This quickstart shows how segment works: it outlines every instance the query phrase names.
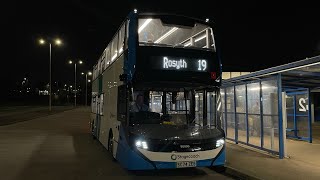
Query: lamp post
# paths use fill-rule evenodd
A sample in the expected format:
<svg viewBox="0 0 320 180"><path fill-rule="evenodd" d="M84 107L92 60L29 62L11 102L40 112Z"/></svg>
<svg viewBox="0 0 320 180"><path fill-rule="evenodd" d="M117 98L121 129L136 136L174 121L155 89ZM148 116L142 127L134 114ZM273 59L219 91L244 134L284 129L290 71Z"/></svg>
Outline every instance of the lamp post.
<svg viewBox="0 0 320 180"><path fill-rule="evenodd" d="M91 72L85 73L81 72L83 73L80 74L85 75L85 83L86 81L85 90L85 106L87 106L87 95L88 97L87 90L87 83L92 81L88 80L88 76L91 76L93 74Z"/></svg>
<svg viewBox="0 0 320 180"><path fill-rule="evenodd" d="M52 109L51 104L52 97L51 99L52 91L51 93L52 85L51 81L52 74L51 69L53 68L51 67L52 61L52 44L54 44L58 46L59 46L63 43L62 42L61 40L57 38L58 39L49 39L47 40L49 45L49 111L53 110ZM46 44L46 40L42 38L39 39L39 43L40 45L44 45Z"/></svg>
<svg viewBox="0 0 320 180"><path fill-rule="evenodd" d="M77 92L76 79L77 81L76 77L77 71L77 63L82 64L83 64L83 61L79 60L78 62L76 61L69 60L69 64L74 64L75 73L74 71L75 75L74 73L75 76L74 77L75 82L74 83L75 87L74 96L75 101L74 99L74 105L76 108L76 98L77 94L76 96Z"/></svg>

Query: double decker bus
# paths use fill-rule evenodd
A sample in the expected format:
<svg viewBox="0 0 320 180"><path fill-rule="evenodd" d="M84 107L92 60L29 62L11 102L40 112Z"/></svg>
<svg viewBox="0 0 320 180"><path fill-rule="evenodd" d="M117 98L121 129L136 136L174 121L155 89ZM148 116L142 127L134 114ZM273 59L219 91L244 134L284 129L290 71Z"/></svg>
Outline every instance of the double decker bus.
<svg viewBox="0 0 320 180"><path fill-rule="evenodd" d="M135 10L131 12L123 22L93 68L92 97L92 110L90 122L90 127L93 137L101 142L110 153L115 160L128 170L169 169L175 168L224 166L225 160L225 135L221 125L220 107L221 63L217 55L212 23L194 18L178 15L146 13L139 13Z"/></svg>

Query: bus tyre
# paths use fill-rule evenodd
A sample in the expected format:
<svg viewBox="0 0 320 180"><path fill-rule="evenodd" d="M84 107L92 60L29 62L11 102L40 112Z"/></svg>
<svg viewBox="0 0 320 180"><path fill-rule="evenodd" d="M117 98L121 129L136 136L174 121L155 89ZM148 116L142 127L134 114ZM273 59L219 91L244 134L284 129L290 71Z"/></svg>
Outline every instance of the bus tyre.
<svg viewBox="0 0 320 180"><path fill-rule="evenodd" d="M113 135L111 134L109 135L108 146L108 150L112 157L112 160L115 161L116 160L113 155Z"/></svg>

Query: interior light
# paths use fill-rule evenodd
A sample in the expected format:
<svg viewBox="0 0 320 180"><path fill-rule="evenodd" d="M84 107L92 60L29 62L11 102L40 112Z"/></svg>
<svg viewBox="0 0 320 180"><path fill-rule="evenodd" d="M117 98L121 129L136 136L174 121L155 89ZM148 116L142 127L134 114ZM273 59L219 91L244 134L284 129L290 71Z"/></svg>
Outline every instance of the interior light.
<svg viewBox="0 0 320 180"><path fill-rule="evenodd" d="M217 109L220 110L221 104L221 102L219 102L218 107Z"/></svg>
<svg viewBox="0 0 320 180"><path fill-rule="evenodd" d="M248 88L248 90L255 91L260 90L260 86L258 87ZM261 89L267 89L271 87L264 86L263 85Z"/></svg>
<svg viewBox="0 0 320 180"><path fill-rule="evenodd" d="M191 42L188 43L183 46L187 47L185 46L190 46L191 44Z"/></svg>
<svg viewBox="0 0 320 180"><path fill-rule="evenodd" d="M155 43L159 43L160 42L167 37L177 30L178 28L175 27L173 28L165 34L155 41Z"/></svg>
<svg viewBox="0 0 320 180"><path fill-rule="evenodd" d="M195 42L197 42L207 37L205 36L207 35L205 35L200 37L196 39L195 38ZM191 42L188 42L188 43L184 45L184 47L192 45L191 44ZM201 48L206 48L206 46L205 46Z"/></svg>
<svg viewBox="0 0 320 180"><path fill-rule="evenodd" d="M114 61L117 56L117 52L112 58L111 61Z"/></svg>
<svg viewBox="0 0 320 180"><path fill-rule="evenodd" d="M206 35L203 36L196 39L195 38L195 42L197 42L207 37L206 36Z"/></svg>
<svg viewBox="0 0 320 180"><path fill-rule="evenodd" d="M121 52L122 54L123 48L122 46L119 50L119 55Z"/></svg>
<svg viewBox="0 0 320 180"><path fill-rule="evenodd" d="M139 33L150 23L152 19L148 19L139 27L138 32Z"/></svg>

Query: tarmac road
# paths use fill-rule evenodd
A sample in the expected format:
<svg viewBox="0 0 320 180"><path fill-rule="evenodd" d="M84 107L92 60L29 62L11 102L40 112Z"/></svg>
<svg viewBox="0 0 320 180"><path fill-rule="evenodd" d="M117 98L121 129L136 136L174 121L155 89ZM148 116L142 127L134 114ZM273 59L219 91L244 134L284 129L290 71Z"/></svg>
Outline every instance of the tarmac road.
<svg viewBox="0 0 320 180"><path fill-rule="evenodd" d="M107 151L97 140L93 140L89 132L89 128L88 124L90 113L88 108L79 108L59 113L13 124L0 126L0 180L22 179L20 180L35 180L39 179L44 180L61 180L63 179L70 180L91 179L89 180L102 179L106 179L110 180L115 179L166 179L233 179L233 177L217 173L211 169L205 168L179 169L174 170L152 171L145 171L137 173L130 172L124 169L116 162L112 161L111 157Z"/></svg>

